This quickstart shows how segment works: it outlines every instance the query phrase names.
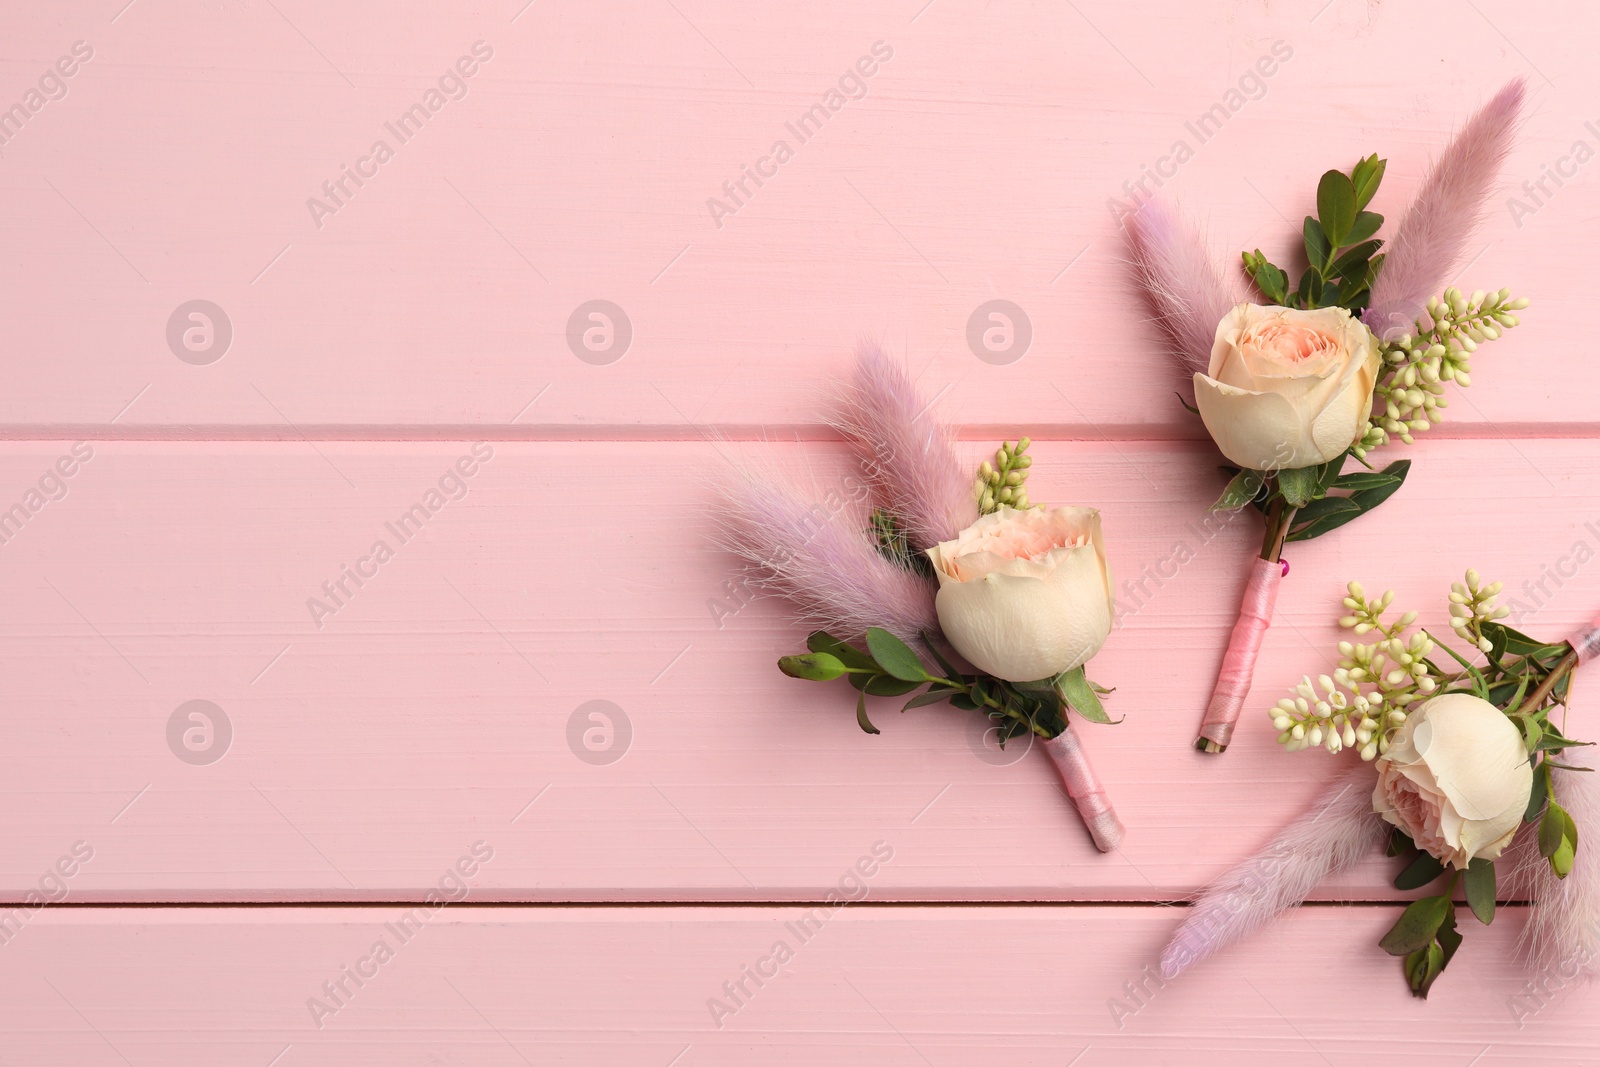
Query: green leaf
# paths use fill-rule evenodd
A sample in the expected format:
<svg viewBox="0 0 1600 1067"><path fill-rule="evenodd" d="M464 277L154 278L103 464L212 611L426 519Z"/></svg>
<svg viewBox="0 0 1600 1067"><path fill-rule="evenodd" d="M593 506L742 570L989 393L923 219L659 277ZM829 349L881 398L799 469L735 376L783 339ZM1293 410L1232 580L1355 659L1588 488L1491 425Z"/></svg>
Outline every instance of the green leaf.
<svg viewBox="0 0 1600 1067"><path fill-rule="evenodd" d="M1362 511L1360 505L1347 497L1332 496L1314 500L1298 510L1295 519L1296 526L1303 520L1307 522L1317 521L1348 512L1352 518Z"/></svg>
<svg viewBox="0 0 1600 1067"><path fill-rule="evenodd" d="M1258 248L1254 253L1246 252L1242 257L1245 269L1264 296L1273 303L1281 305L1286 302L1288 278L1285 272L1267 260Z"/></svg>
<svg viewBox="0 0 1600 1067"><path fill-rule="evenodd" d="M1343 474L1335 480L1331 488L1359 491L1386 486L1399 480L1395 476L1375 471L1356 471L1348 474Z"/></svg>
<svg viewBox="0 0 1600 1067"><path fill-rule="evenodd" d="M1111 724L1115 722L1109 718L1093 688L1086 679L1084 667L1080 666L1057 676L1053 685L1063 701L1081 716L1090 721L1103 724Z"/></svg>
<svg viewBox="0 0 1600 1067"><path fill-rule="evenodd" d="M945 673L945 677L952 680L960 680L960 675L956 668L941 654L932 633L924 630L921 634L924 644L937 664Z"/></svg>
<svg viewBox="0 0 1600 1067"><path fill-rule="evenodd" d="M1404 972L1408 983L1414 996L1426 999L1427 991L1444 967L1444 954L1443 947L1435 941L1430 940L1427 945L1408 955L1403 963Z"/></svg>
<svg viewBox="0 0 1600 1067"><path fill-rule="evenodd" d="M1422 898L1409 905L1391 929L1378 943L1389 954L1399 956L1407 955L1425 947L1431 942L1454 905L1449 897L1442 895Z"/></svg>
<svg viewBox="0 0 1600 1067"><path fill-rule="evenodd" d="M1386 169L1386 160L1379 159L1375 153L1358 162L1352 172L1352 183L1356 197L1356 206L1358 210L1366 208L1373 198L1380 185Z"/></svg>
<svg viewBox="0 0 1600 1067"><path fill-rule="evenodd" d="M919 688L922 682L908 681L881 674L874 675L852 674L849 678L851 685L867 695L890 697L902 696Z"/></svg>
<svg viewBox="0 0 1600 1067"><path fill-rule="evenodd" d="M1411 460L1399 460L1389 464L1379 473L1394 479L1380 485L1354 492L1347 498L1361 506L1359 511L1341 511L1302 525L1297 524L1287 537L1285 541L1300 541L1309 540L1339 527L1381 504L1401 486L1410 468ZM1359 472L1348 477L1366 477Z"/></svg>
<svg viewBox="0 0 1600 1067"><path fill-rule="evenodd" d="M1515 656L1547 656L1552 653L1564 655L1569 646L1564 643L1557 645L1551 645L1540 642L1502 623L1496 622L1487 622L1482 625L1482 631L1503 653Z"/></svg>
<svg viewBox="0 0 1600 1067"><path fill-rule="evenodd" d="M1279 492L1290 506L1297 508L1303 507L1315 497L1321 466L1281 470L1277 472L1277 483Z"/></svg>
<svg viewBox="0 0 1600 1067"><path fill-rule="evenodd" d="M1439 952L1436 957L1430 949L1427 971L1419 984L1413 987L1413 994L1426 1000L1432 984L1448 965L1462 942L1463 938L1457 928L1453 906L1436 935L1435 946Z"/></svg>
<svg viewBox="0 0 1600 1067"><path fill-rule="evenodd" d="M1372 258L1369 265L1369 274L1367 280L1369 286L1373 284L1379 275L1386 258L1387 253L1380 253Z"/></svg>
<svg viewBox="0 0 1600 1067"><path fill-rule="evenodd" d="M1351 495L1362 504L1363 510L1370 511L1393 495L1400 487L1409 473L1412 461L1408 459L1393 461L1384 467L1380 473L1393 478L1391 482L1368 489L1362 489Z"/></svg>
<svg viewBox="0 0 1600 1067"><path fill-rule="evenodd" d="M1383 216L1374 212L1358 211L1351 231L1347 234L1345 240L1348 245L1355 245L1365 242L1374 237L1384 220ZM1373 252L1381 245L1382 241L1373 241ZM1369 252L1367 256L1373 254Z"/></svg>
<svg viewBox="0 0 1600 1067"><path fill-rule="evenodd" d="M1307 215L1303 224L1303 240L1308 261L1312 267L1310 274L1315 275L1327 265L1333 249L1330 239L1317 219ZM1305 279L1303 275L1302 280L1302 292L1304 293Z"/></svg>
<svg viewBox="0 0 1600 1067"><path fill-rule="evenodd" d="M1406 852L1415 850L1416 847L1411 837L1397 827L1391 830L1385 854L1390 857L1396 857Z"/></svg>
<svg viewBox="0 0 1600 1067"><path fill-rule="evenodd" d="M813 652L830 654L837 658L848 667L855 669L874 669L876 666L869 655L832 636L825 631L818 630L810 634L807 640L807 648Z"/></svg>
<svg viewBox="0 0 1600 1067"><path fill-rule="evenodd" d="M1355 223L1357 208L1357 196L1351 178L1338 170L1330 170L1324 173L1319 183L1317 193L1318 218L1329 245L1336 249L1345 245Z"/></svg>
<svg viewBox="0 0 1600 1067"><path fill-rule="evenodd" d="M1571 871L1575 856L1575 846L1570 840L1563 838L1561 843L1549 859L1552 870L1558 877L1564 879Z"/></svg>
<svg viewBox="0 0 1600 1067"><path fill-rule="evenodd" d="M1321 275L1314 269L1308 269L1303 275L1297 292L1299 305L1307 309L1321 307L1320 300L1322 293L1323 281Z"/></svg>
<svg viewBox="0 0 1600 1067"><path fill-rule="evenodd" d="M1496 873L1494 861L1475 857L1470 863L1464 875L1465 894L1467 902L1476 918L1484 925L1490 924L1494 918L1496 903Z"/></svg>
<svg viewBox="0 0 1600 1067"><path fill-rule="evenodd" d="M1406 890L1418 889L1433 881L1443 873L1444 867L1438 859L1429 853L1419 851L1410 864L1395 877L1393 884L1397 889Z"/></svg>
<svg viewBox="0 0 1600 1067"><path fill-rule="evenodd" d="M1533 772L1533 783L1523 821L1530 824L1536 821L1542 813L1549 794L1549 768L1545 762L1540 762Z"/></svg>
<svg viewBox="0 0 1600 1067"><path fill-rule="evenodd" d="M1355 244L1339 256L1334 262L1329 272L1331 276L1351 278L1358 284L1365 279L1368 262L1371 256L1380 247L1381 241L1371 240Z"/></svg>
<svg viewBox="0 0 1600 1067"><path fill-rule="evenodd" d="M876 627L868 627L866 634L867 644L877 664L886 672L896 678L904 681L923 682L929 679L924 666L914 651L899 638L887 631Z"/></svg>
<svg viewBox="0 0 1600 1067"><path fill-rule="evenodd" d="M846 665L834 656L826 653L813 653L804 655L783 656L778 662L781 671L788 676L804 680L825 681L836 679L846 673Z"/></svg>
<svg viewBox="0 0 1600 1067"><path fill-rule="evenodd" d="M858 724L863 731L869 734L879 734L881 731L873 725L867 715L865 699L866 695L864 691L858 694L858 699L856 712Z"/></svg>
<svg viewBox="0 0 1600 1067"><path fill-rule="evenodd" d="M916 708L943 702L949 700L952 694L957 691L942 687L934 687L927 692L914 697L901 708L902 712Z"/></svg>
<svg viewBox="0 0 1600 1067"><path fill-rule="evenodd" d="M1530 752L1538 751L1543 740L1543 728L1537 720L1531 717L1523 717L1516 720L1522 728L1524 747ZM1526 683L1526 677L1522 681Z"/></svg>
<svg viewBox="0 0 1600 1067"><path fill-rule="evenodd" d="M1458 654L1453 648L1442 642L1436 642L1436 646L1444 651L1464 669L1472 680L1474 692L1483 699L1487 699L1487 683L1481 670Z"/></svg>
<svg viewBox="0 0 1600 1067"><path fill-rule="evenodd" d="M1554 800L1549 800L1539 826L1538 840L1540 855L1548 859L1552 857L1564 841L1567 820L1566 813Z"/></svg>
<svg viewBox="0 0 1600 1067"><path fill-rule="evenodd" d="M1229 482L1220 497L1210 506L1209 511L1233 511L1243 507L1251 502L1259 492L1264 484L1265 478L1262 472L1246 469L1238 472Z"/></svg>

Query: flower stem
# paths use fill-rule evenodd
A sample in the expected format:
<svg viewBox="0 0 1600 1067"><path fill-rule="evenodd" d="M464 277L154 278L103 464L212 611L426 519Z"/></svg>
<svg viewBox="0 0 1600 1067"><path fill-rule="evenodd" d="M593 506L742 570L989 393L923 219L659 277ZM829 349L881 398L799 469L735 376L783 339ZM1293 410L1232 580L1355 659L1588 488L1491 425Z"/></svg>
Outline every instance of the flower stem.
<svg viewBox="0 0 1600 1067"><path fill-rule="evenodd" d="M1516 709L1512 714L1517 715L1530 715L1540 708L1562 678L1578 665L1578 652L1573 648L1562 658L1546 677L1529 695L1520 708Z"/></svg>
<svg viewBox="0 0 1600 1067"><path fill-rule="evenodd" d="M1286 536L1297 509L1289 506L1281 497L1276 497L1270 506L1266 518L1266 528L1260 558L1273 563L1279 560Z"/></svg>

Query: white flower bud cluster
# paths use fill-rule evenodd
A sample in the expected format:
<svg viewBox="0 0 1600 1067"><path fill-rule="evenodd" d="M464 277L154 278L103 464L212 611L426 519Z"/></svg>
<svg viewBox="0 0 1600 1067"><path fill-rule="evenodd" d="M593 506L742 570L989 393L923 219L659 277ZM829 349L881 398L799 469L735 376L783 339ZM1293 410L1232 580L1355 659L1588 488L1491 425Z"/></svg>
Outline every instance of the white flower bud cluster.
<svg viewBox="0 0 1600 1067"><path fill-rule="evenodd" d="M1381 350L1385 363L1374 391L1376 408L1352 450L1360 459L1395 436L1409 445L1414 442L1413 433L1426 430L1442 419L1441 410L1449 405L1443 395L1447 381L1465 387L1470 385L1470 355L1480 343L1495 339L1521 322L1515 313L1529 306L1527 298L1511 298L1508 288L1493 292L1476 291L1470 297L1455 287L1447 289L1442 298L1430 298L1426 316L1418 321L1416 332L1382 344Z"/></svg>
<svg viewBox="0 0 1600 1067"><path fill-rule="evenodd" d="M1031 503L1025 484L1033 458L1025 454L1031 443L1031 438L1023 437L1016 443L1004 442L995 454L994 462L985 461L981 463L974 487L974 499L978 502L980 514L990 514L1003 505L1021 510L1038 506Z"/></svg>
<svg viewBox="0 0 1600 1067"><path fill-rule="evenodd" d="M1496 581L1480 588L1480 576L1474 568L1465 573L1465 582L1456 582L1452 584L1449 600L1450 625L1459 637L1472 643L1486 654L1492 647L1491 641L1480 632L1483 623L1506 617L1511 612L1507 606L1497 606L1496 597L1503 589L1503 583Z"/></svg>
<svg viewBox="0 0 1600 1067"><path fill-rule="evenodd" d="M1392 590L1369 602L1360 583L1352 581L1342 605L1351 612L1339 620L1341 627L1363 634L1376 631L1380 639L1366 645L1340 641L1338 666L1332 677L1320 675L1317 687L1305 676L1291 697L1280 699L1269 712L1280 743L1290 752L1321 746L1334 755L1346 748L1356 748L1363 760L1369 761L1386 752L1396 731L1406 722L1408 706L1437 692L1442 681L1428 659L1437 646L1424 630L1404 636L1418 616L1408 611L1390 624L1381 617L1395 598Z"/></svg>

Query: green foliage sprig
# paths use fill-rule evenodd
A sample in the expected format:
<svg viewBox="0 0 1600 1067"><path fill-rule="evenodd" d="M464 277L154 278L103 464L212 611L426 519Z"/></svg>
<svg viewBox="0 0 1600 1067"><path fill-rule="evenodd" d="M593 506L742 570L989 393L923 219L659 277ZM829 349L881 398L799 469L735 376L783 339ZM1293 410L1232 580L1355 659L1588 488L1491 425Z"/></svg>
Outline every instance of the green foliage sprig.
<svg viewBox="0 0 1600 1067"><path fill-rule="evenodd" d="M1589 771L1559 761L1566 748L1590 744L1567 737L1550 716L1567 701L1576 654L1568 642L1543 643L1501 622L1509 611L1495 602L1502 583L1484 583L1473 569L1449 591L1450 628L1468 650L1464 655L1423 629L1408 634L1418 615L1410 610L1392 621L1385 618L1395 598L1392 591L1370 599L1359 582L1349 582L1339 626L1374 639L1364 643L1339 642L1338 669L1313 683L1309 676L1269 711L1280 744L1289 750L1356 748L1365 761L1387 752L1415 703L1445 693L1469 692L1500 708L1517 728L1535 769L1523 822L1538 823L1539 850L1559 879L1570 873L1578 844L1576 820L1557 803L1551 777L1555 771ZM1405 833L1393 831L1388 853L1408 861L1393 882L1401 890L1419 889L1449 874L1440 893L1412 902L1379 945L1402 960L1412 993L1424 998L1463 940L1455 922L1454 892L1462 885L1469 908L1482 924L1495 918L1496 862L1475 857L1465 871L1447 871L1440 859L1418 848ZM1443 651L1450 659L1443 662L1434 652Z"/></svg>
<svg viewBox="0 0 1600 1067"><path fill-rule="evenodd" d="M788 676L813 681L830 681L845 677L857 691L857 722L866 733L880 733L868 716L866 696L897 697L913 694L900 711L947 701L959 709L983 712L994 721L1000 743L1029 732L1048 740L1066 730L1069 709L1091 722L1112 723L1099 698L1113 691L1089 681L1082 666L1050 678L1021 683L1003 680L981 672L961 673L941 654L934 635L923 633L920 638L942 674L934 674L911 647L887 630L874 627L866 630L866 648L859 648L819 629L807 638L808 653L783 657L777 665ZM982 515L1004 506L1020 509L1031 508L1024 484L1032 464L1027 436L1015 442L1003 441L993 460L980 464L973 491ZM932 581L936 578L926 554L912 550L904 525L888 510L874 509L867 531L883 557Z"/></svg>
<svg viewBox="0 0 1600 1067"><path fill-rule="evenodd" d="M1069 708L1092 722L1111 723L1098 697L1111 691L1088 682L1081 666L1050 679L1024 683L1005 681L983 673L959 673L939 652L931 635L923 634L923 642L943 674L932 673L913 649L889 631L874 627L867 630L864 650L820 630L812 633L806 642L810 653L783 657L777 665L788 676L813 681L831 681L845 676L857 691L857 720L863 732L880 733L868 718L866 696L897 697L916 693L902 706L901 712L945 701L962 710L982 711L995 721L1001 743L1028 732L1049 739L1067 729L1066 713Z"/></svg>
<svg viewBox="0 0 1600 1067"><path fill-rule="evenodd" d="M1315 467L1258 472L1225 466L1233 477L1211 510L1235 510L1250 503L1268 517L1268 531L1262 557L1275 560L1282 543L1318 537L1377 507L1398 489L1409 470L1408 461L1397 461L1376 472L1365 462L1369 452L1396 437L1408 444L1443 417L1445 384L1470 385L1469 356L1480 343L1497 338L1520 322L1514 312L1529 306L1526 298L1513 298L1508 290L1468 295L1453 287L1429 302L1414 331L1391 341L1375 341L1383 359L1374 391L1374 405L1352 446L1336 459ZM1307 266L1293 289L1288 274L1257 250L1241 254L1244 269L1266 301L1298 310L1339 306L1357 316L1369 304L1371 287L1383 265L1382 240L1375 237L1384 220L1380 214L1367 210L1384 177L1386 162L1374 154L1360 160L1349 173L1329 169L1318 182L1316 216L1305 216L1302 237ZM1345 456L1353 456L1369 471L1342 476Z"/></svg>
<svg viewBox="0 0 1600 1067"><path fill-rule="evenodd" d="M1383 256L1377 253L1383 242L1374 237L1384 220L1382 215L1366 210L1381 182L1387 164L1375 154L1358 162L1349 174L1329 169L1320 180L1317 193L1317 217L1306 216L1301 231L1308 264L1295 289L1289 290L1287 273L1266 259L1260 250L1243 253L1243 266L1263 294L1276 305L1294 308L1344 307L1354 313L1366 308L1371 286L1382 264Z"/></svg>

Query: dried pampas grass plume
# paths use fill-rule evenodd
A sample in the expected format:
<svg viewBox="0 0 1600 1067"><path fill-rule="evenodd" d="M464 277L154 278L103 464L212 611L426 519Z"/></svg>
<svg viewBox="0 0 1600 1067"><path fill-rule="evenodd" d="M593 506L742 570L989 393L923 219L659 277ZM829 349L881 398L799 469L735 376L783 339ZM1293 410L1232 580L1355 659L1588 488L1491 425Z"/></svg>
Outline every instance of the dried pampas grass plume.
<svg viewBox="0 0 1600 1067"><path fill-rule="evenodd" d="M1197 232L1161 203L1152 199L1145 202L1126 217L1124 224L1133 278L1164 339L1169 353L1186 380L1207 371L1218 324L1233 307L1246 300L1241 284L1231 275L1224 275L1206 250Z"/></svg>
<svg viewBox="0 0 1600 1067"><path fill-rule="evenodd" d="M973 475L964 472L954 453L948 431L928 409L901 364L887 355L877 343L864 340L858 347L854 377L842 396L834 426L850 441L878 505L902 522L912 550L923 550L954 537L978 518Z"/></svg>
<svg viewBox="0 0 1600 1067"><path fill-rule="evenodd" d="M1320 883L1372 853L1385 836L1389 827L1372 811L1372 770L1362 763L1334 781L1303 816L1279 833L1265 849L1233 868L1204 890L1161 955L1161 976L1168 980L1209 956L1253 933L1284 911L1300 905Z"/></svg>
<svg viewBox="0 0 1600 1067"><path fill-rule="evenodd" d="M785 597L804 619L846 641L860 639L870 625L880 627L911 643L923 634L938 632L933 583L884 557L870 539L865 516L849 505L834 511L809 502L789 488L743 469L718 506L721 543L752 566L752 583Z"/></svg>
<svg viewBox="0 0 1600 1067"><path fill-rule="evenodd" d="M1482 216L1501 167L1512 146L1525 96L1525 81L1519 77L1510 82L1470 119L1435 163L1385 249L1384 262L1373 285L1369 305L1362 319L1381 339L1412 331L1429 298L1438 294L1461 263L1469 235Z"/></svg>
<svg viewBox="0 0 1600 1067"><path fill-rule="evenodd" d="M1518 883L1535 901L1521 939L1531 969L1553 981L1570 981L1580 976L1587 978L1600 974L1600 843L1591 838L1581 841L1574 856L1573 866L1564 880L1557 877L1532 843L1535 827L1523 829L1528 846L1521 854L1522 864L1516 874ZM1585 772L1558 770L1552 772L1557 802L1570 813L1582 832L1600 824L1600 771ZM1593 768L1597 763L1591 747L1576 747L1565 750L1561 758L1564 763Z"/></svg>

